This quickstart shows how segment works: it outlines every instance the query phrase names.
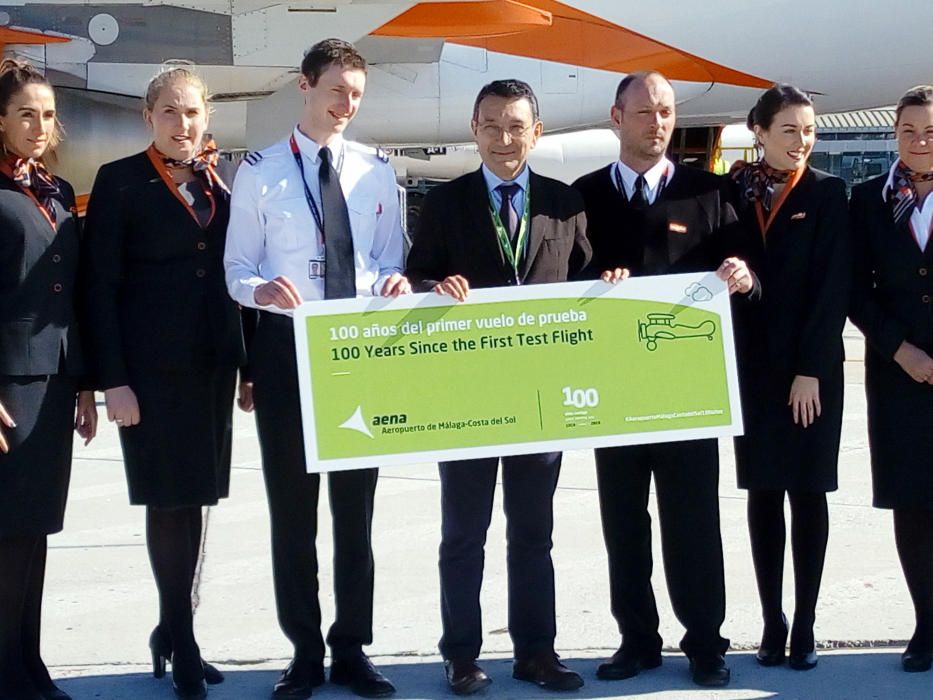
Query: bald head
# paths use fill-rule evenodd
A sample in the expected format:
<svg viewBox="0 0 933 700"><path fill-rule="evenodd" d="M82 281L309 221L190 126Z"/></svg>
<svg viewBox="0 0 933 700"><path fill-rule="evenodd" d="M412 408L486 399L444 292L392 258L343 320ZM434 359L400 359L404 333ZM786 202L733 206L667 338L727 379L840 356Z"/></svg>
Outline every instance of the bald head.
<svg viewBox="0 0 933 700"><path fill-rule="evenodd" d="M675 99L672 85L661 73L652 71L631 74L621 81L617 90L615 102L611 109L610 117L618 131L620 139L620 160L637 172L644 172L662 160L668 147L675 124Z"/></svg>

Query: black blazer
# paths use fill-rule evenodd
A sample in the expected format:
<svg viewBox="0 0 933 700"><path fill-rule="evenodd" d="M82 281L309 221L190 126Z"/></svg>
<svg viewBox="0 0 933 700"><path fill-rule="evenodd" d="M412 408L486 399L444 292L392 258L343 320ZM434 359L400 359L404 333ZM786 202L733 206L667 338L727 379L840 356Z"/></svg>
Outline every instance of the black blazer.
<svg viewBox="0 0 933 700"><path fill-rule="evenodd" d="M919 249L907 224L895 225L890 205L882 199L882 190L887 178L887 174L853 187L850 207L852 219L854 262L854 274L850 317L863 332L868 342L866 353L875 352L879 360L890 361L904 339L933 355L933 244L927 245L925 252Z"/></svg>
<svg viewBox="0 0 933 700"><path fill-rule="evenodd" d="M53 203L56 213L55 231L34 202L10 178L0 175L0 375L26 376L65 373L77 377L82 371L82 356L76 321L76 283L79 266L79 224L74 211L74 193L69 183L57 178L62 195Z"/></svg>
<svg viewBox="0 0 933 700"><path fill-rule="evenodd" d="M783 202L765 236L761 232L754 205L744 197L738 184L728 178L729 198L739 217L743 230L739 254L755 272L761 284L762 296L759 305L736 305L736 335L740 361L765 365L795 375L813 376L825 381L835 374L844 357L842 333L848 307L851 262L850 258L848 206L844 181L825 172L809 168Z"/></svg>
<svg viewBox="0 0 933 700"><path fill-rule="evenodd" d="M93 187L86 218L87 276L87 327L98 389L129 385L131 370L197 368L220 365L240 366L245 360L238 305L229 298L224 281L223 256L229 211L229 195L215 191L217 206L215 216L203 230L166 186L144 152L102 166ZM222 161L217 170L225 183L232 183L234 166Z"/></svg>
<svg viewBox="0 0 933 700"><path fill-rule="evenodd" d="M449 275L462 274L473 288L515 285L514 275L501 249L490 212L488 191L481 169L433 188L426 196L408 259L406 273L416 291L428 291ZM591 248L585 234L586 221L581 197L564 183L531 172L529 180L531 220L527 252L521 263L519 278L523 284L562 282L585 266L591 255Z"/></svg>
<svg viewBox="0 0 933 700"><path fill-rule="evenodd" d="M615 186L610 165L577 179L573 186L584 196L587 220L587 234L593 247L593 259L588 268L587 276L598 277L603 271L617 267L627 267L634 276L710 271L717 268L728 255L734 254L740 233L734 211L725 200L723 179L710 173L686 166L677 166L672 177L653 204L643 212L636 212Z"/></svg>

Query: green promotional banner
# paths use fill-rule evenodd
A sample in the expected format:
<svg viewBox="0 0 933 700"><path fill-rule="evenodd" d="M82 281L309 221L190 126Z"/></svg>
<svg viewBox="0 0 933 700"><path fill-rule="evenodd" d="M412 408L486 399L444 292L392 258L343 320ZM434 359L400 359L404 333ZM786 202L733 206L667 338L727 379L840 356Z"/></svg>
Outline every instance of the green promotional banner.
<svg viewBox="0 0 933 700"><path fill-rule="evenodd" d="M394 299L368 298L305 303L295 313L296 343L308 470L315 472L427 461L459 459L736 435L742 430L729 301L724 283L711 273L635 278L613 285L597 281L474 290L462 304L438 294L409 295Z"/></svg>

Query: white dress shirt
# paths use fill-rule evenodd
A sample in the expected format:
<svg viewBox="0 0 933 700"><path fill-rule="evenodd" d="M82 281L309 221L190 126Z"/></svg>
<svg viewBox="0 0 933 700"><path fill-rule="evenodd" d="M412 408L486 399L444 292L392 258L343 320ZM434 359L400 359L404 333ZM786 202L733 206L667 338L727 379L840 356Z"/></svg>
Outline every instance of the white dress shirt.
<svg viewBox="0 0 933 700"><path fill-rule="evenodd" d="M289 278L297 287L304 301L324 299L324 277L320 274L324 253L320 233L306 198L300 172L287 138L261 151L249 154L239 169L233 186L224 260L227 287L232 298L242 305L290 315L292 311L258 305L254 299L255 288L281 275ZM403 236L395 171L376 149L338 137L328 144L347 205L354 251L357 296L378 296L388 276L403 269ZM296 127L293 132L302 160L308 188L320 208L319 157L320 146L306 136Z"/></svg>
<svg viewBox="0 0 933 700"><path fill-rule="evenodd" d="M921 251L924 251L929 241L933 224L933 194L927 196L923 202L917 202L914 208L909 221L914 237ZM887 203L889 191L893 189L895 172L900 161L898 160L894 164L889 172L888 178L882 190L882 197Z"/></svg>
<svg viewBox="0 0 933 700"><path fill-rule="evenodd" d="M647 185L646 197L649 205L654 203L660 193L659 183L666 172L668 184L673 176L675 165L664 156L659 162L643 174ZM624 189L623 193L629 201L634 194L635 184L639 174L620 160L614 164L612 175L613 185L618 188L618 179L620 175Z"/></svg>

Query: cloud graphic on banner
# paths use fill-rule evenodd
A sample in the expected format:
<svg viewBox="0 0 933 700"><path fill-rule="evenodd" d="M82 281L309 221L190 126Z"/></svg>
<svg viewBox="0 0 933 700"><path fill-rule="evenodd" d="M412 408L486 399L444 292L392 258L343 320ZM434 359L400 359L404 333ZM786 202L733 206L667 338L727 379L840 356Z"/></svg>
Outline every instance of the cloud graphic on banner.
<svg viewBox="0 0 933 700"><path fill-rule="evenodd" d="M357 431L367 436L372 439L375 439L368 427L362 414L361 406L358 406L352 415L343 423L338 427L342 428Z"/></svg>
<svg viewBox="0 0 933 700"><path fill-rule="evenodd" d="M697 302L703 302L712 300L713 296L712 292L708 288L697 282L695 282L688 287L685 291L685 296L686 296Z"/></svg>

